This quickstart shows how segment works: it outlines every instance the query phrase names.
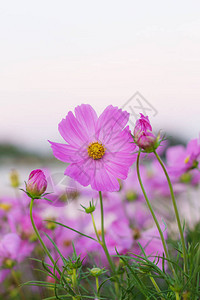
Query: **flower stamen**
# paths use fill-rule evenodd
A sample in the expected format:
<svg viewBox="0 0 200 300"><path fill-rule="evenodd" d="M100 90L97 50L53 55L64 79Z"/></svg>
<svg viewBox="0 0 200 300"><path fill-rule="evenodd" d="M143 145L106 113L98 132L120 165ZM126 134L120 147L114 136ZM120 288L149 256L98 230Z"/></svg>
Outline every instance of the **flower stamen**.
<svg viewBox="0 0 200 300"><path fill-rule="evenodd" d="M100 159L102 158L105 153L106 148L100 143L96 142L91 143L88 147L87 152L88 150L88 155L95 160Z"/></svg>

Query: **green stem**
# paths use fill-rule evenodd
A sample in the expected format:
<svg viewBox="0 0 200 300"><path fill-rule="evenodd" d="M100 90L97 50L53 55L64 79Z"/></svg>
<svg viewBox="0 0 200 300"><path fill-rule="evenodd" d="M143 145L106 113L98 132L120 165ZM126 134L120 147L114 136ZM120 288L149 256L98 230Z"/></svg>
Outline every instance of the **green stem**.
<svg viewBox="0 0 200 300"><path fill-rule="evenodd" d="M174 209L177 222L179 230L182 246L183 252L184 268L184 272L187 272L187 254L185 242L183 231L181 224L180 218L177 206L173 189L172 184L166 169L161 159L155 150L154 153L162 168L164 172L167 179L170 191L171 196Z"/></svg>
<svg viewBox="0 0 200 300"><path fill-rule="evenodd" d="M149 277L157 292L161 294L161 291L153 277L150 275ZM161 300L163 300L165 299L161 297Z"/></svg>
<svg viewBox="0 0 200 300"><path fill-rule="evenodd" d="M72 285L75 292L76 292L77 282L76 274L76 270L77 269L73 268L72 279Z"/></svg>
<svg viewBox="0 0 200 300"><path fill-rule="evenodd" d="M177 292L175 292L176 300L180 300L179 293Z"/></svg>
<svg viewBox="0 0 200 300"><path fill-rule="evenodd" d="M137 173L139 182L143 193L148 207L151 213L158 230L160 235L164 250L166 258L167 258L168 262L169 265L174 275L175 275L175 271L171 262L170 261L170 260L166 244L163 233L160 226L153 209L151 204L148 198L143 185L140 174L139 167L139 163L140 155L141 151L139 150L137 158Z"/></svg>
<svg viewBox="0 0 200 300"><path fill-rule="evenodd" d="M99 281L97 275L95 279L96 279L96 285L97 295L97 299L99 299L99 290L98 292L99 288Z"/></svg>
<svg viewBox="0 0 200 300"><path fill-rule="evenodd" d="M97 238L99 243L102 245L102 243L99 236L96 226L94 218L92 211L90 214L91 214L92 221L95 232Z"/></svg>
<svg viewBox="0 0 200 300"><path fill-rule="evenodd" d="M102 194L100 190L99 195L100 199L101 215L101 230L102 242L102 246L106 255L108 261L110 265L112 272L115 273L115 267L113 262L108 251L105 240L104 222L104 214L103 205Z"/></svg>
<svg viewBox="0 0 200 300"><path fill-rule="evenodd" d="M42 246L45 253L46 253L53 265L56 269L59 274L60 276L61 274L61 272L58 267L56 263L52 257L50 253L42 239L39 233L39 231L38 231L33 219L33 215L32 215L34 199L32 197L30 205L30 217L32 225L37 237L39 240ZM65 278L63 278L63 282L64 281L66 285L67 283L67 282ZM74 299L76 299L75 297Z"/></svg>
<svg viewBox="0 0 200 300"><path fill-rule="evenodd" d="M30 216L32 225L37 237L39 240L46 254L47 254L53 265L55 265L55 262L46 246L43 241L40 235L34 222L32 213L33 209L33 207L34 199L31 199L30 208Z"/></svg>
<svg viewBox="0 0 200 300"><path fill-rule="evenodd" d="M104 214L103 205L102 194L100 190L99 192L100 203L101 213L101 233L102 239L101 244L106 255L107 259L109 263L113 274L116 275L116 273L115 265L114 264L111 258L106 245L105 239L104 222ZM116 295L119 295L119 287L118 282L119 284L119 278L116 276L116 278L117 282L114 282L115 287Z"/></svg>

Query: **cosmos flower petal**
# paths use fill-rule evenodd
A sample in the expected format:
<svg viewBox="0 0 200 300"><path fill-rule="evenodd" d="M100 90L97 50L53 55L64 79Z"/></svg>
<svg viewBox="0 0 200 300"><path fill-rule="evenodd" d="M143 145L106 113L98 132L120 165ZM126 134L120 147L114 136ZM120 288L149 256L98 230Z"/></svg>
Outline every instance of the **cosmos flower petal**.
<svg viewBox="0 0 200 300"><path fill-rule="evenodd" d="M13 233L9 233L5 235L4 236L1 241L0 246L0 254L2 257L6 257L12 259L16 259L17 256L20 249L20 245L21 241L20 237L17 234Z"/></svg>
<svg viewBox="0 0 200 300"><path fill-rule="evenodd" d="M76 147L70 145L57 143L49 141L50 144L53 151L54 156L58 159L64 162L68 163L72 163L81 161L83 158L80 154L80 153Z"/></svg>
<svg viewBox="0 0 200 300"><path fill-rule="evenodd" d="M105 166L106 170L114 176L120 179L125 180L127 177L129 169L129 167L126 167L122 165L120 165L114 162L107 162Z"/></svg>
<svg viewBox="0 0 200 300"><path fill-rule="evenodd" d="M131 135L130 131L128 125L124 130L114 137L113 136L110 142L106 143L106 147L109 152L119 152L123 152L121 151L129 152L131 156L133 152L136 152L136 146Z"/></svg>
<svg viewBox="0 0 200 300"><path fill-rule="evenodd" d="M130 153L121 153L115 152L117 153L107 153L104 160L105 162L105 166L106 170L110 172L115 177L123 180L127 178L130 166L135 161L137 154L133 155L130 155Z"/></svg>
<svg viewBox="0 0 200 300"><path fill-rule="evenodd" d="M176 163L176 161L180 159L184 156L184 152L185 152L184 146L180 145L176 145L178 146L173 146L167 149L166 154L166 158L169 166L173 166L174 163Z"/></svg>
<svg viewBox="0 0 200 300"><path fill-rule="evenodd" d="M91 138L92 139L94 140L95 138L95 131L96 123L98 118L96 113L93 108L90 105L84 104L81 105L76 107L75 110L75 114L77 119L80 123L84 129Z"/></svg>
<svg viewBox="0 0 200 300"><path fill-rule="evenodd" d="M84 186L88 186L90 184L92 176L93 178L94 176L94 168L90 167L89 166L88 164L89 160L85 161L82 161L77 164L78 163L73 163L69 165L66 169L64 174L76 180L81 184Z"/></svg>
<svg viewBox="0 0 200 300"><path fill-rule="evenodd" d="M200 141L197 139L193 139L191 140L190 140L187 146L187 149L186 149L188 153L192 153L195 158L197 158L199 156L200 152Z"/></svg>
<svg viewBox="0 0 200 300"><path fill-rule="evenodd" d="M127 112L117 108L110 105L103 112L100 116L97 123L96 133L99 140L104 144L108 143L116 136L121 132L128 121L129 115Z"/></svg>
<svg viewBox="0 0 200 300"><path fill-rule="evenodd" d="M115 177L110 173L103 167L100 166L103 164L98 164L98 161L96 164L96 168L95 175L91 184L91 187L96 190L99 191L109 191L111 192L118 191L120 187L119 183L116 177Z"/></svg>
<svg viewBox="0 0 200 300"><path fill-rule="evenodd" d="M60 122L58 127L60 133L67 143L68 143L76 147L81 147L87 142L89 137L88 136L85 130L83 130L83 128L79 121L76 119L72 112L69 112L65 119L64 119Z"/></svg>

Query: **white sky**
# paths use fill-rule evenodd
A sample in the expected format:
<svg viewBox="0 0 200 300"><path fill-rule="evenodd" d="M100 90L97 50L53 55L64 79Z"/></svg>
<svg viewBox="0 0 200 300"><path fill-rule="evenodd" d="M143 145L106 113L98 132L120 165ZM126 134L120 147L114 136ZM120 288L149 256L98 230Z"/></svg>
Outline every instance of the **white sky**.
<svg viewBox="0 0 200 300"><path fill-rule="evenodd" d="M66 114L77 105L83 103L90 103L100 113L109 103L121 107L137 90L154 106L158 113L152 120L152 124L158 129L174 131L187 139L198 136L199 132L200 96L200 1L120 1L114 0L90 1L86 0L72 1L47 1L43 0L25 1L7 1L0 2L0 140L13 141L19 145L49 151L47 140L60 141L57 125Z"/></svg>

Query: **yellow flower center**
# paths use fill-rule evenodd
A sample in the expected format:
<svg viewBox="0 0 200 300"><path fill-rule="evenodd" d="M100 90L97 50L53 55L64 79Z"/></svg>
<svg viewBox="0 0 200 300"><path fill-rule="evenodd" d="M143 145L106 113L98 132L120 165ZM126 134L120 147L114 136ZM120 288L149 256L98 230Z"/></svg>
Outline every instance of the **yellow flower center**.
<svg viewBox="0 0 200 300"><path fill-rule="evenodd" d="M106 148L101 144L97 142L95 142L91 143L88 147L87 152L88 150L88 155L95 160L100 159L102 158L105 153Z"/></svg>
<svg viewBox="0 0 200 300"><path fill-rule="evenodd" d="M71 245L72 244L71 240L64 240L63 245L67 247Z"/></svg>
<svg viewBox="0 0 200 300"><path fill-rule="evenodd" d="M190 155L189 155L185 158L184 163L187 164L188 163L190 159Z"/></svg>
<svg viewBox="0 0 200 300"><path fill-rule="evenodd" d="M11 204L7 203L0 203L0 209L4 210L5 211L9 211L11 208L12 207Z"/></svg>
<svg viewBox="0 0 200 300"><path fill-rule="evenodd" d="M141 236L140 230L138 228L134 228L133 231L133 236L135 240L139 239Z"/></svg>

